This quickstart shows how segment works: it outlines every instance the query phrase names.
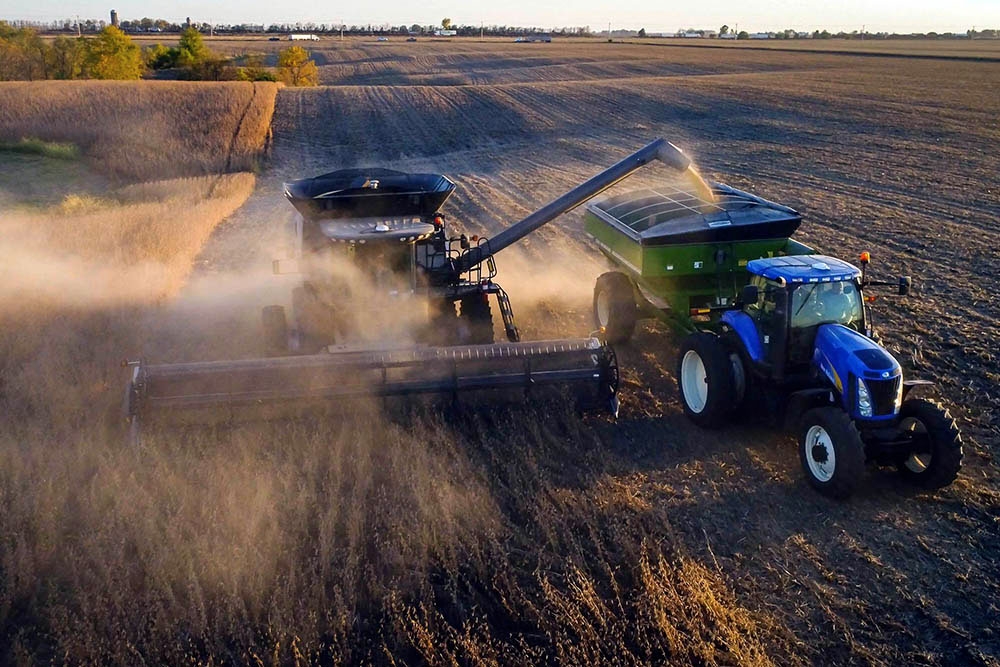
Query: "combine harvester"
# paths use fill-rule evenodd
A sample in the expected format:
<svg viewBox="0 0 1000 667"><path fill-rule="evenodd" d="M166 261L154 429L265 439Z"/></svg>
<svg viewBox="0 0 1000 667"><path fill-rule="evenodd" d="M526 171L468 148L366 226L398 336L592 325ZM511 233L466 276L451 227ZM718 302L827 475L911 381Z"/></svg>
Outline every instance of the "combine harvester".
<svg viewBox="0 0 1000 667"><path fill-rule="evenodd" d="M818 254L811 248L791 238L802 220L795 210L714 182L711 196L669 188L645 189L588 204L584 227L617 269L599 277L594 292L594 319L611 344L629 340L639 317L657 317L688 335L681 341L675 374L686 415L706 429L724 426L746 413L765 414L799 433L799 455L810 484L824 494L845 498L856 488L867 462L897 466L904 479L924 488L940 488L953 482L961 466L962 445L957 423L939 403L909 396L912 390L932 382L904 379L900 365L877 341L869 305L876 297L864 295L869 287L896 286L900 295L909 293L909 276L888 283L868 278L869 253L861 254L861 269L839 259Z"/></svg>
<svg viewBox="0 0 1000 667"><path fill-rule="evenodd" d="M618 368L613 349L598 338L521 342L508 296L496 281L495 254L657 159L682 173L690 170L690 160L673 145L660 138L489 239L449 235L439 210L456 187L450 180L438 174L411 174L379 169L345 170L285 184L285 194L301 215L297 222L297 252L291 271L284 261L275 262L275 272L301 272L304 282L293 290L290 314L280 305L263 309L264 359L150 365L131 361L124 406L132 441L138 441L141 420L154 413L245 408L252 414L268 414L267 405L284 403L296 408L308 403L368 395L391 396L431 393L457 395L471 390L532 388L547 385L573 385L595 403L617 413ZM495 300L508 341L495 344L490 299Z"/></svg>

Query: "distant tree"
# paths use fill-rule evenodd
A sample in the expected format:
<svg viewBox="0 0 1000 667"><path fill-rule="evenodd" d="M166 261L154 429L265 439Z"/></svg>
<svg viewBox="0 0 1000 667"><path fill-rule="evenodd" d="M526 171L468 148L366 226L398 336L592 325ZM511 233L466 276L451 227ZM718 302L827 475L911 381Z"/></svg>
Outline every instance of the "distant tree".
<svg viewBox="0 0 1000 667"><path fill-rule="evenodd" d="M300 46L293 46L280 52L278 57L279 79L290 86L318 86L318 69L315 63L311 60L307 51Z"/></svg>
<svg viewBox="0 0 1000 667"><path fill-rule="evenodd" d="M446 30L450 30L452 27L452 20L449 18L446 18L442 19L441 24L442 29Z"/></svg>
<svg viewBox="0 0 1000 667"><path fill-rule="evenodd" d="M638 37L641 38L645 38L646 36L646 32L645 28L640 28L638 32Z"/></svg>
<svg viewBox="0 0 1000 667"><path fill-rule="evenodd" d="M719 32L720 35L725 35L729 34L730 30L729 26L725 24L720 27Z"/></svg>
<svg viewBox="0 0 1000 667"><path fill-rule="evenodd" d="M83 63L86 76L97 79L137 79L141 77L144 67L140 48L126 35L119 29L113 26L107 26L101 30L97 36L86 41L86 53Z"/></svg>
<svg viewBox="0 0 1000 667"><path fill-rule="evenodd" d="M274 73L265 68L263 62L263 57L259 55L247 55L244 60L244 66L239 71L238 79L246 81L276 81L277 79Z"/></svg>
<svg viewBox="0 0 1000 667"><path fill-rule="evenodd" d="M176 64L182 67L192 67L212 57L210 50L205 45L201 33L193 27L184 30L179 41Z"/></svg>
<svg viewBox="0 0 1000 667"><path fill-rule="evenodd" d="M5 22L0 21L0 80L29 80L44 79L48 77L48 47L35 30L28 28L15 29Z"/></svg>
<svg viewBox="0 0 1000 667"><path fill-rule="evenodd" d="M412 24L409 29L409 32L414 33L422 33L422 27L418 24Z"/></svg>
<svg viewBox="0 0 1000 667"><path fill-rule="evenodd" d="M747 31L740 31L737 36L738 41L739 40L747 40L749 39L749 35Z"/></svg>
<svg viewBox="0 0 1000 667"><path fill-rule="evenodd" d="M48 53L49 67L49 76L56 79L76 79L82 74L84 65L86 47L82 40L59 35L53 42Z"/></svg>

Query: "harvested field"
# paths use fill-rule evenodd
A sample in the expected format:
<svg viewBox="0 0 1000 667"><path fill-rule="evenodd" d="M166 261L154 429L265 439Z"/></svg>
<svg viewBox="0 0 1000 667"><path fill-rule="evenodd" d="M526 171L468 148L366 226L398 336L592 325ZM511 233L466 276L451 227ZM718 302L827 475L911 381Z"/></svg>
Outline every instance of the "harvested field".
<svg viewBox="0 0 1000 667"><path fill-rule="evenodd" d="M266 149L277 86L269 83L131 82L71 81L42 81L38 82L6 82L0 85L0 142L31 138L79 145L95 169L121 181L151 180L253 169Z"/></svg>
<svg viewBox="0 0 1000 667"><path fill-rule="evenodd" d="M278 93L273 151L255 193L208 241L180 298L139 312L64 313L63 326L30 361L58 402L10 373L26 359L5 359L3 396L27 407L0 430L0 641L2 660L145 661L450 663L799 664L998 664L1000 649L995 623L1000 582L1000 486L995 458L1000 422L995 406L1000 371L993 333L1000 318L998 153L1000 64L609 44L606 55L587 46L443 43L329 46L323 80L350 84ZM815 494L802 479L792 439L761 425L707 433L685 421L674 385L674 340L659 326L649 325L618 352L626 370L619 423L550 404L407 411L402 419L385 420L379 405L359 406L356 415L316 415L291 423L159 432L139 455L123 449L94 414L114 410L114 356L144 353L157 360L255 355L257 310L288 284L264 277L292 213L279 190L284 179L360 164L444 172L460 185L444 212L471 233L492 233L658 134L689 150L706 175L803 210L803 240L845 259L870 249L880 275L913 274L916 294L875 304L880 332L909 374L934 378L966 433L966 468L952 488L916 494L889 471L873 471L852 501L837 504ZM497 259L526 339L589 332L589 293L604 264L582 236L579 213L572 213ZM82 372L60 348L80 349L90 339L99 340ZM664 176L652 170L624 188Z"/></svg>

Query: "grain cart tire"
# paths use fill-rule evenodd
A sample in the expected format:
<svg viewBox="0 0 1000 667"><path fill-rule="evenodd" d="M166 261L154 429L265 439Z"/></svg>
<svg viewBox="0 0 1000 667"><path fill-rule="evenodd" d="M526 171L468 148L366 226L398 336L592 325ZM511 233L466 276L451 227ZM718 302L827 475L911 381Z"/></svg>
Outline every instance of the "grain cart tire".
<svg viewBox="0 0 1000 667"><path fill-rule="evenodd" d="M695 423L704 428L720 428L727 424L736 404L736 391L729 352L723 341L716 335L705 332L697 332L689 335L681 342L676 375L685 414Z"/></svg>
<svg viewBox="0 0 1000 667"><path fill-rule="evenodd" d="M832 498L843 499L851 495L864 477L866 455L863 442L856 427L849 415L838 407L827 406L808 410L803 416L800 429L799 448L800 461L810 485L822 494Z"/></svg>
<svg viewBox="0 0 1000 667"><path fill-rule="evenodd" d="M487 293L464 297L460 301L460 324L468 344L492 344L494 340L494 333L492 313Z"/></svg>
<svg viewBox="0 0 1000 667"><path fill-rule="evenodd" d="M629 340L633 334L637 317L637 310L632 282L627 276L619 272L607 272L597 279L594 292L593 307L594 320L597 327L604 330L605 339L612 344L622 343Z"/></svg>
<svg viewBox="0 0 1000 667"><path fill-rule="evenodd" d="M900 421L899 428L905 434L913 438L918 449L911 452L908 458L898 464L899 472L907 482L925 489L935 489L947 486L954 481L961 467L963 452L961 435L956 422L948 410L938 403L923 399L909 399L902 404L899 415Z"/></svg>
<svg viewBox="0 0 1000 667"><path fill-rule="evenodd" d="M288 325L284 307L279 305L272 305L262 308L262 330L265 356L280 356L288 354Z"/></svg>

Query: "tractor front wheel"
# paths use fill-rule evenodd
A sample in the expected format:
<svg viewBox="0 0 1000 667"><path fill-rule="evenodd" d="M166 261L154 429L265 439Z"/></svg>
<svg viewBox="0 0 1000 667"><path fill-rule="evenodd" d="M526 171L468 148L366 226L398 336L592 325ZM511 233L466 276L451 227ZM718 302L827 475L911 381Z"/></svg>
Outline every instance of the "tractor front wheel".
<svg viewBox="0 0 1000 667"><path fill-rule="evenodd" d="M822 407L809 410L803 415L799 448L801 463L811 486L826 496L842 499L851 495L864 476L865 456L864 446L857 428L848 414L838 407Z"/></svg>
<svg viewBox="0 0 1000 667"><path fill-rule="evenodd" d="M716 335L705 332L695 332L686 337L681 344L676 376L685 414L695 423L705 428L718 428L726 425L736 406L736 389L732 364L728 351L723 341Z"/></svg>
<svg viewBox="0 0 1000 667"><path fill-rule="evenodd" d="M910 399L903 403L900 410L900 430L913 440L913 448L907 459L899 463L898 469L907 482L926 489L938 489L953 483L960 469L963 456L962 440L958 426L948 410L938 403L922 399Z"/></svg>
<svg viewBox="0 0 1000 667"><path fill-rule="evenodd" d="M637 315L637 310L632 282L627 276L619 272L608 272L600 276L595 285L593 305L594 319L596 326L604 331L605 340L613 344L621 343L630 339L634 331Z"/></svg>

